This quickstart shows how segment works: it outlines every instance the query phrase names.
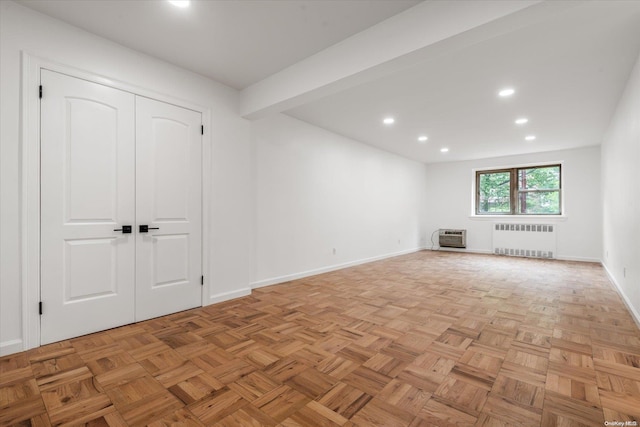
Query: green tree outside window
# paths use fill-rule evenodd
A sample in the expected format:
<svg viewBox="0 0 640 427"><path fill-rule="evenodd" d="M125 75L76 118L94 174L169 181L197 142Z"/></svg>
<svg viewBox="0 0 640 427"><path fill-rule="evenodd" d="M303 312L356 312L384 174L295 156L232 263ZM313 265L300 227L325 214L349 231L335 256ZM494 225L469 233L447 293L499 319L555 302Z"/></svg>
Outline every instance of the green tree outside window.
<svg viewBox="0 0 640 427"><path fill-rule="evenodd" d="M500 170L480 171L476 172L476 214L480 215L493 214L522 215L561 215L561 166L557 165L520 168L513 168Z"/></svg>

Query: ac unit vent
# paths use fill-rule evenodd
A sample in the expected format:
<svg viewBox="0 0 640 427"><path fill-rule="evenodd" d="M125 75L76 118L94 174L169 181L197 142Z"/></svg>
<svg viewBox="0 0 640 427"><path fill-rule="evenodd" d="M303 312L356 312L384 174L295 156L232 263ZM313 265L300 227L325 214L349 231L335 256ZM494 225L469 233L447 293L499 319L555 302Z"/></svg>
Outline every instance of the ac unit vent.
<svg viewBox="0 0 640 427"><path fill-rule="evenodd" d="M466 248L466 230L460 229L440 229L439 234L439 247Z"/></svg>

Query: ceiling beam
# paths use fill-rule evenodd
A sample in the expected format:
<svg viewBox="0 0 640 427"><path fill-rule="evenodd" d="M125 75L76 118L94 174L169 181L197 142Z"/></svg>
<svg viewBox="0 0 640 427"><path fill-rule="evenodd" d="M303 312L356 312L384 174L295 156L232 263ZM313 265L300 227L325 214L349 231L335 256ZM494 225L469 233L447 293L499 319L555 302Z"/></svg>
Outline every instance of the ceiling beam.
<svg viewBox="0 0 640 427"><path fill-rule="evenodd" d="M370 81L438 56L532 24L583 2L567 1L545 2L538 0L504 1L500 0L484 1L467 0L463 1L426 1L375 25L246 88L240 92L240 114L247 119L255 119L284 111L356 85Z"/></svg>

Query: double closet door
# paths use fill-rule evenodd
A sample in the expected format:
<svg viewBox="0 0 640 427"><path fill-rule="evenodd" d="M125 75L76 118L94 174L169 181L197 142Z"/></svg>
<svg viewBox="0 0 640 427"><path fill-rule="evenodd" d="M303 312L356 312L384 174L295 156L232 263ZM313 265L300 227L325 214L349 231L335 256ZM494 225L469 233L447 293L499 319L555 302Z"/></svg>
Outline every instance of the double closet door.
<svg viewBox="0 0 640 427"><path fill-rule="evenodd" d="M44 93L41 102L41 294L41 345L175 312L201 305L202 245L202 164L201 113L147 98L99 84L43 69L40 74Z"/></svg>

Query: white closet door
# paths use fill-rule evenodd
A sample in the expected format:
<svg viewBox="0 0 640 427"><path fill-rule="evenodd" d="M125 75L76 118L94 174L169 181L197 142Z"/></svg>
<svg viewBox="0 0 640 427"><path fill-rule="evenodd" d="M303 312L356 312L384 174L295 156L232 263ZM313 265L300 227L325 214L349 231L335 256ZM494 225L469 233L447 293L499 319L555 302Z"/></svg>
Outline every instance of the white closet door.
<svg viewBox="0 0 640 427"><path fill-rule="evenodd" d="M143 320L195 307L201 305L201 244L201 193L202 179L201 162L202 156L201 113L146 98L136 96L136 195L137 235L136 256L137 261L136 286L136 321ZM148 226L148 232L140 231L143 226Z"/></svg>
<svg viewBox="0 0 640 427"><path fill-rule="evenodd" d="M135 219L134 183L135 177L135 96L129 93L43 69L40 77L45 92L41 104L41 299L43 303L43 314L41 318L41 343L45 344L129 323L134 322L135 244L136 234L124 234L119 230L125 225L133 226Z"/></svg>

